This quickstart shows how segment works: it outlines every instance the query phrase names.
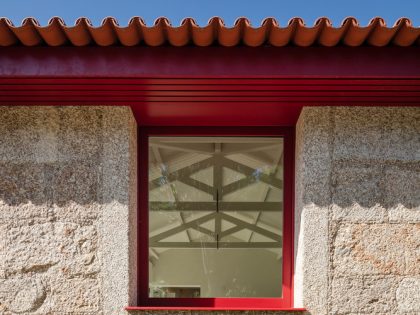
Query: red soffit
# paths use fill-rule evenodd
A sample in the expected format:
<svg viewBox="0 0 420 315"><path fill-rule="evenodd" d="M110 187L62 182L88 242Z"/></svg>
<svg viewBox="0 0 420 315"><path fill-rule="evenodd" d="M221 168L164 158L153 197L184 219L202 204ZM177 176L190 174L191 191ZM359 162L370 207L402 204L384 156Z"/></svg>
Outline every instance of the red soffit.
<svg viewBox="0 0 420 315"><path fill-rule="evenodd" d="M217 17L211 19L206 26L201 27L191 18L184 19L178 27L171 25L167 18L158 18L153 26L147 26L141 18L137 17L132 18L126 27L120 27L114 18L105 18L100 27L94 27L88 19L84 18L78 19L74 26L66 26L62 19L55 17L50 20L47 26L40 26L39 22L32 18L28 18L23 21L21 26L14 26L8 18L0 18L0 46L85 46L89 45L106 46L134 46L138 45L151 46L169 45L174 46L184 46L189 45L202 46L219 45L228 47L242 45L254 47L264 45L279 46L367 46L420 46L420 27L413 27L409 19L401 18L391 27L387 27L383 18L373 18L367 26L360 26L355 18L346 18L340 27L333 27L331 21L327 18L319 18L312 27L306 26L301 18L292 18L286 27L281 27L274 18L266 18L259 27L252 27L249 20L245 18L239 18L232 27L226 27L222 19Z"/></svg>

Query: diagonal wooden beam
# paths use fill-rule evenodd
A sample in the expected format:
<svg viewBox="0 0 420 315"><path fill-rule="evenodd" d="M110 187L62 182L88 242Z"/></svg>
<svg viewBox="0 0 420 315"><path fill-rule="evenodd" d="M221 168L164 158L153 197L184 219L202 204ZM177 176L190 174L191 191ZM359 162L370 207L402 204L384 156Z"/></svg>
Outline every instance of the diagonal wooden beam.
<svg viewBox="0 0 420 315"><path fill-rule="evenodd" d="M191 228L202 233L210 236L215 237L216 233L206 228L199 226L192 226Z"/></svg>
<svg viewBox="0 0 420 315"><path fill-rule="evenodd" d="M266 201L270 192L271 188L270 186L265 186L265 188L262 193L261 198L262 196L262 201ZM273 173L276 174L279 170L279 168L283 161L283 154L284 156L283 151L282 153L278 159L277 159L275 172ZM257 225L260 218L262 214L262 212L258 212L257 216L254 221L254 225ZM248 240L250 243L255 232L251 231Z"/></svg>
<svg viewBox="0 0 420 315"><path fill-rule="evenodd" d="M267 200L270 189L271 189L270 186L265 186L262 192L262 199L264 203ZM254 219L253 224L256 225L258 224L258 220L259 221L262 214L262 213L263 212L259 211L256 218ZM248 242L251 242L254 232L252 231L250 231L250 236L249 234Z"/></svg>
<svg viewBox="0 0 420 315"><path fill-rule="evenodd" d="M149 189L151 190L159 187L163 185L177 180L180 178L189 178L189 176L199 171L207 168L212 166L214 162L213 161L213 157L206 159L188 166L172 172L170 172L164 176L155 179L149 182Z"/></svg>
<svg viewBox="0 0 420 315"><path fill-rule="evenodd" d="M251 183L256 181L260 181L265 183L271 186L281 189L283 186L283 181L274 177L274 176L261 173L256 173L256 170L250 167L245 165L223 157L221 159L222 166L229 168L245 175ZM230 185L240 182L242 182L241 185L245 184L244 180L246 180L246 178L231 184ZM245 187L244 185L237 189ZM227 188L225 186L223 189Z"/></svg>
<svg viewBox="0 0 420 315"><path fill-rule="evenodd" d="M204 183L197 180L193 179L189 177L178 177L177 180L189 186L206 193L212 195L215 193L216 189Z"/></svg>
<svg viewBox="0 0 420 315"><path fill-rule="evenodd" d="M158 234L154 236L149 238L149 243L159 242L161 240L166 238L177 234L186 230L190 228L193 228L200 225L201 224L213 219L216 215L216 213L212 213L207 215L206 215L176 227Z"/></svg>
<svg viewBox="0 0 420 315"><path fill-rule="evenodd" d="M224 186L221 188L222 195L226 195L246 187L250 185L259 181L261 181L267 184L281 189L282 187L282 180L270 176L266 176L264 173L264 176L260 175L258 177L256 176L249 175L245 178L243 178L237 181ZM276 186L269 184L272 183L276 185Z"/></svg>
<svg viewBox="0 0 420 315"><path fill-rule="evenodd" d="M152 258L156 260L159 260L159 253L155 250L153 248L149 248L149 258Z"/></svg>
<svg viewBox="0 0 420 315"><path fill-rule="evenodd" d="M164 162L158 147L152 147L152 151L155 157L157 162L159 163L162 176L165 176L165 174L168 170L164 168ZM178 197L177 194L176 189L173 183L170 183L170 189L176 203L178 201ZM179 212L179 216L182 224L185 224L185 220L183 212ZM186 231L187 235L190 242L192 241L192 239L189 231L187 229Z"/></svg>
<svg viewBox="0 0 420 315"><path fill-rule="evenodd" d="M245 177L247 178L243 178L239 180L229 184L222 187L221 191L221 195L223 196L241 189L246 187L256 182L257 182L257 178L250 176Z"/></svg>
<svg viewBox="0 0 420 315"><path fill-rule="evenodd" d="M220 232L219 237L222 238L224 237L240 231L244 229L244 227L240 226L235 226L231 228L224 231Z"/></svg>
<svg viewBox="0 0 420 315"><path fill-rule="evenodd" d="M254 225L226 214L224 213L220 213L222 219L228 221L244 228L244 229L248 229L254 232L267 237L275 241L280 242L282 241L282 236L272 232L266 230L256 225Z"/></svg>

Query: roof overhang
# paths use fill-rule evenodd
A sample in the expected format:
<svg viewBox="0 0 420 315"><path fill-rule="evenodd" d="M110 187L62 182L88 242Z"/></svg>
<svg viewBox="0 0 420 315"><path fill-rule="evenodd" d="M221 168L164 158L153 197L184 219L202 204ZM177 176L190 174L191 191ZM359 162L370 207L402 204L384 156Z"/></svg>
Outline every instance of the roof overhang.
<svg viewBox="0 0 420 315"><path fill-rule="evenodd" d="M274 47L270 46L252 47L238 46L229 48L220 46L200 47L187 46L183 47L97 47L31 47L13 46L0 49L0 105L131 105L139 125L294 125L303 106L392 106L419 106L420 100L420 46L405 47L344 47Z"/></svg>

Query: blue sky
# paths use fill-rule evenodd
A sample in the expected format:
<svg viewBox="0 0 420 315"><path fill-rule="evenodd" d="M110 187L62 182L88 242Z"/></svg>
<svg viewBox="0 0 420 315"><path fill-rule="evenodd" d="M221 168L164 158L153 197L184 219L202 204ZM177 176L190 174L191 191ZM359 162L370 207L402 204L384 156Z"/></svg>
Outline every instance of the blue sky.
<svg viewBox="0 0 420 315"><path fill-rule="evenodd" d="M212 16L221 16L227 25L232 25L236 18L243 16L248 17L253 25L258 25L266 17L276 17L281 25L285 25L290 18L297 16L304 18L306 24L311 25L319 17L326 16L330 18L334 25L340 25L342 20L349 15L357 18L361 25L366 25L370 19L376 16L382 16L388 25L393 25L398 18L403 16L410 18L415 26L420 26L420 0L317 0L217 0L98 0L0 0L0 16L7 17L11 19L15 25L19 25L24 18L31 16L37 18L43 26L53 16L59 16L63 18L67 25L72 25L77 18L83 16L88 17L94 25L100 25L102 19L107 16L117 17L120 25L126 25L131 16L142 16L149 26L157 17L164 16L169 18L173 25L178 25L183 17L193 17L199 25L205 25Z"/></svg>

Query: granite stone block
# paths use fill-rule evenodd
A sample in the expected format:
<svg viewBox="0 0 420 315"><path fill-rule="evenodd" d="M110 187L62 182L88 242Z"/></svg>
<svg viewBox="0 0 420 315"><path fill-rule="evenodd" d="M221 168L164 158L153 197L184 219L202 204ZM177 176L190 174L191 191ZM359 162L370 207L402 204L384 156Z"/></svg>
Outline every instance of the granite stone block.
<svg viewBox="0 0 420 315"><path fill-rule="evenodd" d="M334 159L366 160L377 159L383 159L383 143L385 138L383 132L383 126L389 123L388 119L383 113L381 108L369 107L336 107L333 109L334 117Z"/></svg>
<svg viewBox="0 0 420 315"><path fill-rule="evenodd" d="M385 206L391 209L398 208L400 205L409 210L412 210L420 212L420 161L417 166L409 167L399 167L395 166L386 168L384 172L384 199ZM394 216L396 213L394 210Z"/></svg>
<svg viewBox="0 0 420 315"><path fill-rule="evenodd" d="M101 295L100 284L98 280L94 279L75 278L73 279L58 279L53 280L51 284L51 311L65 313L74 314L86 312L97 312L101 310Z"/></svg>
<svg viewBox="0 0 420 315"><path fill-rule="evenodd" d="M0 135L0 162L24 163L27 162L48 163L56 161L58 157L58 144L57 135L59 130L58 107L24 106L0 106Z"/></svg>
<svg viewBox="0 0 420 315"><path fill-rule="evenodd" d="M332 173L331 185L333 186L332 200L333 204L343 208L357 206L365 208L376 208L383 204L383 191L381 185L382 171L380 166L362 165L355 165L344 163L335 163Z"/></svg>
<svg viewBox="0 0 420 315"><path fill-rule="evenodd" d="M44 171L43 166L35 163L0 163L0 204L11 205L18 205L30 203L37 205L44 204L45 200L45 190Z"/></svg>
<svg viewBox="0 0 420 315"><path fill-rule="evenodd" d="M398 279L391 277L344 277L336 277L332 280L331 299L331 303L330 314L345 314L352 313L365 314L394 314L397 312L395 294L396 288L399 282Z"/></svg>
<svg viewBox="0 0 420 315"><path fill-rule="evenodd" d="M420 107L386 107L380 109L385 121L383 128L383 140L381 143L383 153L386 160L407 162L409 161L416 162L420 161Z"/></svg>
<svg viewBox="0 0 420 315"><path fill-rule="evenodd" d="M64 162L89 161L97 163L100 158L102 149L102 139L101 135L102 125L101 119L103 111L107 109L97 106L67 106L60 108L59 113L60 120L58 136L58 147L59 161Z"/></svg>
<svg viewBox="0 0 420 315"><path fill-rule="evenodd" d="M417 266L420 258L417 248L420 238L419 226L408 224L343 224L339 228L335 238L333 265L335 274L344 275L393 275L398 276L410 274L416 274L419 270Z"/></svg>
<svg viewBox="0 0 420 315"><path fill-rule="evenodd" d="M420 277L418 276L415 278L404 278L399 284L396 293L396 297L398 309L401 313L420 313Z"/></svg>
<svg viewBox="0 0 420 315"><path fill-rule="evenodd" d="M354 204L350 206L343 207L333 204L331 207L332 216L332 220L344 222L361 223L382 223L388 221L388 212L384 207L379 204L371 207L364 207L358 204Z"/></svg>

